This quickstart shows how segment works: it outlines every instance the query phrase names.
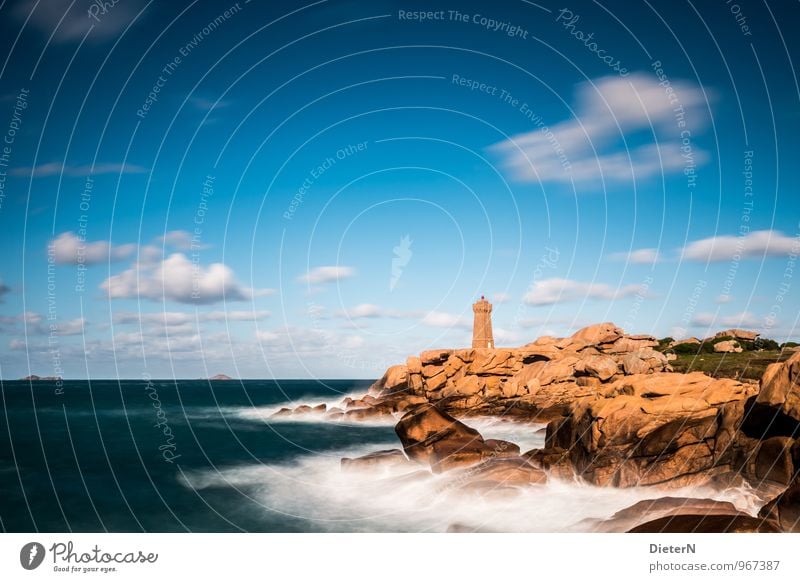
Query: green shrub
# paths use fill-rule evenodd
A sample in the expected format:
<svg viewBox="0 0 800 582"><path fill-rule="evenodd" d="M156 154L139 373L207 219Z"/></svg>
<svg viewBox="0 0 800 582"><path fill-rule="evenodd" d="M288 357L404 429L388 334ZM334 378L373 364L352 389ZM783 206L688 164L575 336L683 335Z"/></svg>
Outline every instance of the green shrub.
<svg viewBox="0 0 800 582"><path fill-rule="evenodd" d="M671 348L673 352L677 354L688 355L694 355L698 353L704 345L700 345L692 343L681 343L677 344Z"/></svg>
<svg viewBox="0 0 800 582"><path fill-rule="evenodd" d="M773 351L776 351L780 349L780 345L774 340L766 338L757 338L753 344L753 349Z"/></svg>
<svg viewBox="0 0 800 582"><path fill-rule="evenodd" d="M674 340L672 337L666 337L658 340L658 345L655 349L662 352L666 350L670 349L670 344L672 344Z"/></svg>

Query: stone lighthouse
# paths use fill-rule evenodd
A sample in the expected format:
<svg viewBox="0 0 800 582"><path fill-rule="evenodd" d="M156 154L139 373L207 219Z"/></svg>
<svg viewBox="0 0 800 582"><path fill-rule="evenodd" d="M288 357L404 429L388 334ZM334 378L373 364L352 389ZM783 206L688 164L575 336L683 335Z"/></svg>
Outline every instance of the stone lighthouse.
<svg viewBox="0 0 800 582"><path fill-rule="evenodd" d="M494 344L491 318L492 306L483 295L481 299L473 304L474 318L472 348L494 348Z"/></svg>

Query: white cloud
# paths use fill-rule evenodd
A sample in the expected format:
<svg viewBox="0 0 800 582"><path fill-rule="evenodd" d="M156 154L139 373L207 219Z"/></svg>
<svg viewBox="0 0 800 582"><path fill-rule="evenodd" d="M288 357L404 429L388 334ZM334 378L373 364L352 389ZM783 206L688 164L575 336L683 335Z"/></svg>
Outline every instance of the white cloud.
<svg viewBox="0 0 800 582"><path fill-rule="evenodd" d="M55 331L56 335L64 336L73 335L82 335L87 324L87 321L83 318L78 318L71 320L61 322L57 322L57 328Z"/></svg>
<svg viewBox="0 0 800 582"><path fill-rule="evenodd" d="M523 301L530 305L548 305L590 298L595 299L616 299L645 292L641 285L628 285L618 288L602 283L583 282L560 278L551 278L535 282L526 294Z"/></svg>
<svg viewBox="0 0 800 582"><path fill-rule="evenodd" d="M342 350L354 350L364 346L365 342L363 336L350 334L343 334L324 329L319 329L287 326L273 330L261 330L256 333L256 337L263 348L272 353L289 353L307 356L315 354L322 356L328 356Z"/></svg>
<svg viewBox="0 0 800 582"><path fill-rule="evenodd" d="M144 350L148 353L157 353L170 358L187 354L195 354L199 358L205 359L206 355L202 349L204 341L209 341L207 337L203 338L197 333L174 335L171 330L169 336L155 336L151 333L142 333L138 331L133 332L123 332L113 335L114 350L130 348ZM212 349L206 348L209 352L216 352L219 348L219 344Z"/></svg>
<svg viewBox="0 0 800 582"><path fill-rule="evenodd" d="M169 311L145 313L129 312L115 312L113 318L117 324L152 324L168 326L177 326L197 322L252 321L260 321L269 317L271 313L265 310L250 311L246 310L232 310L228 311L221 311L199 312L198 313Z"/></svg>
<svg viewBox="0 0 800 582"><path fill-rule="evenodd" d="M52 33L54 43L76 42L80 40L89 32L88 40L102 41L117 38L138 14L143 4L141 0L128 0L116 3L102 12L103 3L89 0L47 0L47 2L38 2L34 0L23 0L14 9L14 15L21 25L27 19L29 25L36 29L48 39Z"/></svg>
<svg viewBox="0 0 800 582"><path fill-rule="evenodd" d="M614 253L610 255L610 258L614 260L621 260L636 264L652 264L660 261L661 259L659 251L654 248L645 248L626 252Z"/></svg>
<svg viewBox="0 0 800 582"><path fill-rule="evenodd" d="M503 304L508 302L511 300L511 296L506 293L495 293L492 299L494 303L499 304Z"/></svg>
<svg viewBox="0 0 800 582"><path fill-rule="evenodd" d="M247 300L272 293L269 289L255 290L244 287L238 283L232 270L222 263L215 263L205 267L191 262L183 253L174 253L163 261L153 265L139 265L106 279L101 285L111 299L140 297L156 301L171 300L183 303L210 304L224 300L231 301Z"/></svg>
<svg viewBox="0 0 800 582"><path fill-rule="evenodd" d="M126 174L147 173L148 169L134 164L114 163L105 163L92 165L74 166L67 165L61 162L51 162L32 167L22 167L14 168L10 173L16 176L29 176L35 178L63 175L70 177L84 177L105 174Z"/></svg>
<svg viewBox="0 0 800 582"><path fill-rule="evenodd" d="M188 100L198 109L204 111L209 111L213 109L218 109L229 106L231 102L222 100L220 101L194 96Z"/></svg>
<svg viewBox="0 0 800 582"><path fill-rule="evenodd" d="M20 320L24 321L27 323L32 324L41 322L43 319L43 315L31 311L27 311L19 316Z"/></svg>
<svg viewBox="0 0 800 582"><path fill-rule="evenodd" d="M422 319L421 323L431 327L438 327L449 328L453 327L466 328L471 328L472 323L462 316L444 312L436 311L429 311Z"/></svg>
<svg viewBox="0 0 800 582"><path fill-rule="evenodd" d="M726 316L719 316L713 313L703 312L696 314L691 321L692 327L710 327L714 326L725 327L759 327L763 322L751 312L746 311Z"/></svg>
<svg viewBox="0 0 800 582"><path fill-rule="evenodd" d="M51 334L60 336L81 335L88 324L85 318L77 318L63 321L55 320L45 322L44 316L33 311L28 311L12 318L18 321L25 322L27 333L31 335L47 335Z"/></svg>
<svg viewBox="0 0 800 582"><path fill-rule="evenodd" d="M16 351L23 351L27 350L27 345L25 341L17 339L12 339L9 343L9 349Z"/></svg>
<svg viewBox="0 0 800 582"><path fill-rule="evenodd" d="M378 305L364 303L356 306L352 308L339 311L337 315L351 319L368 318L375 318L383 316L388 314Z"/></svg>
<svg viewBox="0 0 800 582"><path fill-rule="evenodd" d="M546 120L533 120L539 127L494 145L491 149L501 156L505 165L516 179L524 181L565 182L598 180L623 181L646 178L657 174L682 171L689 161L682 156L680 134L674 110L676 106L653 75L638 73L625 77L609 76L577 85L573 118L548 127ZM687 125L696 132L704 120L700 111L707 101L699 87L691 82L673 81L672 87L685 112ZM707 154L692 143L692 162L698 165L707 160ZM625 140L645 134L650 142L635 146Z"/></svg>
<svg viewBox="0 0 800 582"><path fill-rule="evenodd" d="M107 241L97 241L91 242L83 241L72 232L64 232L50 242L53 252L54 259L57 264L70 264L75 265L79 264L90 265L111 261L115 262L128 258L136 252L136 246L132 244L113 246Z"/></svg>
<svg viewBox="0 0 800 582"><path fill-rule="evenodd" d="M173 247L179 250L184 251L204 249L209 247L209 245L194 241L191 233L185 230L174 230L166 233L162 236L158 237L157 241L164 245Z"/></svg>
<svg viewBox="0 0 800 582"><path fill-rule="evenodd" d="M324 266L314 268L304 275L300 276L298 281L314 284L322 284L336 281L351 277L355 274L355 270L351 267L343 266Z"/></svg>
<svg viewBox="0 0 800 582"><path fill-rule="evenodd" d="M715 303L720 304L726 304L732 301L732 297L731 295L719 294L715 299Z"/></svg>
<svg viewBox="0 0 800 582"><path fill-rule="evenodd" d="M496 327L493 330L494 339L496 344L509 345L515 344L523 341L523 336L519 332Z"/></svg>
<svg viewBox="0 0 800 582"><path fill-rule="evenodd" d="M213 311L205 314L201 314L201 318L205 321L261 321L271 316L271 312L264 310L251 311L241 310L233 310L229 311Z"/></svg>
<svg viewBox="0 0 800 582"><path fill-rule="evenodd" d="M783 256L800 253L800 237L789 237L778 231L768 230L754 231L744 236L734 236L726 235L711 237L693 242L686 246L682 251L683 258L693 260L714 262L732 260L737 257L750 258L765 256Z"/></svg>

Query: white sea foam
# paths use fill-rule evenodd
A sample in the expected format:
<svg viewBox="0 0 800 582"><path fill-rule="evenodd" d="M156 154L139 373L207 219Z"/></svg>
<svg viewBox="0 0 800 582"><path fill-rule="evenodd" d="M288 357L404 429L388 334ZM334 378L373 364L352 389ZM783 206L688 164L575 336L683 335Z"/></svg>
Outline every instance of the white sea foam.
<svg viewBox="0 0 800 582"><path fill-rule="evenodd" d="M366 390L339 395L334 398L327 399L320 397L307 396L266 406L238 407L226 407L219 410L224 415L228 415L247 420L263 422L311 422L315 423L326 422L341 424L355 424L367 426L394 426L398 418L390 416L379 417L356 421L352 419L343 419L330 416L326 413L310 412L298 414L274 417L277 412L284 408L294 409L304 405L314 407L320 404L325 404L327 409L336 408L344 409L343 400L350 398L356 400L364 396Z"/></svg>
<svg viewBox="0 0 800 582"><path fill-rule="evenodd" d="M184 484L198 491L213 488L235 488L267 509L309 521L309 529L317 531L446 531L454 526L464 530L518 532L546 532L591 531L594 525L584 520L608 518L618 511L640 501L664 496L706 498L732 502L738 509L753 514L761 503L746 487L719 491L701 487L675 489L667 492L645 487L623 489L600 487L551 479L547 484L520 489L518 493L505 489L485 494L460 489L458 472L435 475L413 469L382 469L374 471L343 471L340 467L339 457L361 455L387 445L383 442L321 455L303 456L288 464L239 466L216 472L199 472L187 474Z"/></svg>

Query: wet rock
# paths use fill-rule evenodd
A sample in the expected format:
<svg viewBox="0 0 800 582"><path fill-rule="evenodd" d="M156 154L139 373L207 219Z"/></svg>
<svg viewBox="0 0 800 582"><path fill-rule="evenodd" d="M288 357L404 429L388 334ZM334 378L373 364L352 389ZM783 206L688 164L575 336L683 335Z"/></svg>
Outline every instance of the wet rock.
<svg viewBox="0 0 800 582"><path fill-rule="evenodd" d="M514 443L508 441L497 439L486 439L484 442L490 450L489 456L496 458L513 457L519 456L520 452L519 446Z"/></svg>
<svg viewBox="0 0 800 582"><path fill-rule="evenodd" d="M425 404L418 407L403 416L394 428L408 457L422 463L429 464L434 472L438 472L477 463L489 456L492 450L485 442L479 432L429 404Z"/></svg>
<svg viewBox="0 0 800 582"><path fill-rule="evenodd" d="M698 514L696 515L682 515L663 517L637 526L631 529L628 533L776 533L780 531L774 524L767 520L740 514L730 515L710 515Z"/></svg>
<svg viewBox="0 0 800 582"><path fill-rule="evenodd" d="M458 476L465 479L465 483L471 486L480 485L489 488L500 485L507 486L523 486L547 483L547 476L545 471L532 465L527 459L518 456L511 458L499 458L487 460L475 466L465 470L466 474Z"/></svg>
<svg viewBox="0 0 800 582"><path fill-rule="evenodd" d="M593 531L602 532L624 532L633 528L658 519L683 515L747 516L747 514L738 511L732 503L719 501L711 499L704 499L666 496L659 498L640 501L615 513L612 517L604 520L589 519L582 522Z"/></svg>
<svg viewBox="0 0 800 582"><path fill-rule="evenodd" d="M777 528L785 532L789 532L800 533L800 477L796 476L791 485L783 492L762 507L759 513L759 517L767 520Z"/></svg>
<svg viewBox="0 0 800 582"><path fill-rule="evenodd" d="M348 470L379 469L385 469L401 467L419 467L416 464L409 460L401 450L397 449L391 449L378 451L356 458L341 458L341 469Z"/></svg>

